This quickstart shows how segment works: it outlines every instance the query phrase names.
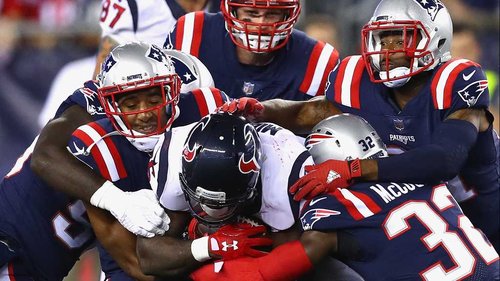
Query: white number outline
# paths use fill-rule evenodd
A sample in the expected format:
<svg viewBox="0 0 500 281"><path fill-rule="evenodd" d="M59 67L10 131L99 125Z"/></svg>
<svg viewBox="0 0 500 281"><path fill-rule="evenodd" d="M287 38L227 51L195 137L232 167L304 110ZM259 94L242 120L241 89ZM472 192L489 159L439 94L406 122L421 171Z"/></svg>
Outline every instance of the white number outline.
<svg viewBox="0 0 500 281"><path fill-rule="evenodd" d="M448 223L432 207L427 201L409 201L391 210L382 224L387 237L390 241L406 232L412 228L408 223L409 218L416 217L430 232L420 239L424 246L431 250L441 246L445 249L455 264L455 266L447 270L438 262L421 271L420 274L424 280L457 280L465 278L474 273L476 259L469 248L464 242L457 232L448 231ZM485 239L483 234L473 226L469 219L465 215L458 216L458 226L473 247L486 264L491 264L499 259L498 255L491 244ZM432 202L439 211L443 211L457 205L445 184L434 187L431 199Z"/></svg>
<svg viewBox="0 0 500 281"><path fill-rule="evenodd" d="M93 236L93 232L89 223L85 216L86 212L85 206L81 200L79 200L67 206L71 219L68 219L66 215L59 211L54 217L52 221L52 225L55 233L58 239L62 241L68 248L72 249L81 247L90 240ZM77 235L72 236L67 230L75 223L78 223L84 226L84 230Z"/></svg>

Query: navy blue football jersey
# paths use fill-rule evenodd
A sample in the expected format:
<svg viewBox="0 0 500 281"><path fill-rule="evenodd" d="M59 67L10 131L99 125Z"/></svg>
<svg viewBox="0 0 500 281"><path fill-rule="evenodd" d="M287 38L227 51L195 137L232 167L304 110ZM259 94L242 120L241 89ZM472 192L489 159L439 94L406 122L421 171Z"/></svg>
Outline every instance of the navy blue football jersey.
<svg viewBox="0 0 500 281"><path fill-rule="evenodd" d="M35 139L0 184L0 237L4 236L13 241L14 246L10 245L19 257L24 261L25 265L34 277L45 280L61 280L70 270L83 252L94 245L95 237L87 217L84 205L80 200L75 200L45 184L30 168L31 156L36 140ZM95 83L89 80L84 87L74 92L61 106L56 114L56 119L67 108L75 104L84 108L96 120L106 117L93 89L95 89Z"/></svg>
<svg viewBox="0 0 500 281"><path fill-rule="evenodd" d="M0 239L12 240L15 245L17 255L24 261L29 261L26 265L35 277L48 280L61 280L70 270L83 252L95 244L95 239L82 202L71 198L45 184L30 168L30 157L37 139L35 139L31 146L26 150L0 184ZM178 126L194 122L223 104L229 98L222 92L213 88L201 88L185 94L181 94L178 106L183 113L176 120L172 126ZM74 105L81 106L97 121L106 117L96 93L97 85L95 81L87 81L82 88L77 90L63 102L57 111L55 118L59 117L66 109ZM128 175L129 171L119 157L116 161L116 170L111 170L111 174L102 174L117 180L124 175ZM70 146L75 154L84 154L83 146L72 147L70 142ZM136 187L146 187L149 185L129 185ZM97 161L100 165L105 163Z"/></svg>
<svg viewBox="0 0 500 281"><path fill-rule="evenodd" d="M226 30L222 13L213 14L200 12L186 14L178 20L175 27L165 41L164 47L168 49L176 49L196 56L204 63L212 75L216 87L226 92L231 98L252 97L261 100L277 98L292 100L306 100L314 96L323 94L329 72L338 64L339 58L338 52L331 45L311 39L299 30L294 30L286 46L276 51L274 59L267 66L254 66L241 64L237 59L236 46L231 40Z"/></svg>
<svg viewBox="0 0 500 281"><path fill-rule="evenodd" d="M334 231L338 233L339 250L343 248L341 244L347 240L350 244L350 253L340 253L344 258L344 262L367 280L499 280L499 255L489 242L461 211L444 183L436 187L420 184L392 183L358 183L347 189L339 189L332 194L319 196L306 203L301 212L301 221L304 231L315 230L325 232Z"/></svg>
<svg viewBox="0 0 500 281"><path fill-rule="evenodd" d="M463 59L455 59L436 67L432 72L432 76L417 96L408 102L401 110L390 97L390 89L381 83L372 83L365 68L365 64L361 56L352 56L344 59L336 70L329 75L329 85L326 92L326 98L344 112L362 116L374 127L388 148L389 154L397 154L430 143L432 134L454 110L469 108L488 108L489 96L485 75L479 64ZM470 152L467 162L460 172L459 177L450 182L450 190L474 224L483 230L489 237L498 236L499 228L499 191L500 183L499 170L499 153L497 148L498 138L491 125L487 131L479 133L476 143Z"/></svg>

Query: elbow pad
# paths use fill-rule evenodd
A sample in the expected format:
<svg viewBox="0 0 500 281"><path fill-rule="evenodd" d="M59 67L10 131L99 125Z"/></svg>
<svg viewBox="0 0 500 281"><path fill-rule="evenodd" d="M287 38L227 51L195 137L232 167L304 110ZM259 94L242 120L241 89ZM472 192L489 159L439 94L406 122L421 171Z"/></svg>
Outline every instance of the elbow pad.
<svg viewBox="0 0 500 281"><path fill-rule="evenodd" d="M442 123L432 135L430 144L410 150L402 154L386 158L378 159L378 180L389 182L394 181L401 182L428 183L433 184L442 181L448 180L456 176L466 162L469 152L475 143L478 135L478 130L472 123L462 120L451 119Z"/></svg>

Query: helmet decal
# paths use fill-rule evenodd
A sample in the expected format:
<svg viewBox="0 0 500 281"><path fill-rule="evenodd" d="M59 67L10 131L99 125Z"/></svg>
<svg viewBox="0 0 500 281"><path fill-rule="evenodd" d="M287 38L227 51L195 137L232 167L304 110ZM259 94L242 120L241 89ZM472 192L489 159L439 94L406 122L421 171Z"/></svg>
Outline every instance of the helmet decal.
<svg viewBox="0 0 500 281"><path fill-rule="evenodd" d="M328 134L318 133L313 133L309 135L308 135L305 142L305 145L307 149L311 149L314 145L320 144L325 141L333 140L336 138L333 136Z"/></svg>
<svg viewBox="0 0 500 281"><path fill-rule="evenodd" d="M260 169L260 166L257 160L257 153L259 153L256 140L255 129L250 124L246 124L244 130L245 131L246 147L253 148L252 151L247 151L241 155L238 164L240 172L247 174L253 172L259 173ZM248 160L244 159L246 158L251 158Z"/></svg>
<svg viewBox="0 0 500 281"><path fill-rule="evenodd" d="M193 143L196 141L192 141L192 136L197 134L198 131L203 131L208 123L210 122L211 116L209 115L204 118L197 124L195 126L190 132L186 140L183 151L182 155L185 161L190 162L194 159L198 150L199 146L200 145Z"/></svg>
<svg viewBox="0 0 500 281"><path fill-rule="evenodd" d="M155 60L161 63L162 62L168 61L168 59L166 56L157 46L151 45L150 51L149 52L147 56L150 58Z"/></svg>
<svg viewBox="0 0 500 281"><path fill-rule="evenodd" d="M440 1L434 0L413 0L422 7L427 13L430 17L432 21L434 21L436 17L436 16L440 9L444 8L444 6Z"/></svg>
<svg viewBox="0 0 500 281"><path fill-rule="evenodd" d="M102 69L103 73L109 72L111 68L115 65L117 61L114 58L113 54L111 53L112 54L108 55L104 62L102 64Z"/></svg>

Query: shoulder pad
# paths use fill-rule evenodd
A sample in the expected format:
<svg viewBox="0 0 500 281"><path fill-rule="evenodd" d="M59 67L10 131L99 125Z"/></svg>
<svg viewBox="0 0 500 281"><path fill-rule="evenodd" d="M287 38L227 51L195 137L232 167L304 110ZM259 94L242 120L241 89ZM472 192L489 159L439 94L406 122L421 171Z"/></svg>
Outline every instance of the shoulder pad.
<svg viewBox="0 0 500 281"><path fill-rule="evenodd" d="M434 76L431 83L431 92L435 108L440 110L452 107L466 108L481 104L485 98L488 99L487 82L483 71L480 65L472 61L465 59L455 59L447 62L439 67Z"/></svg>
<svg viewBox="0 0 500 281"><path fill-rule="evenodd" d="M331 100L331 91L333 91L333 98L335 102L346 106L358 109L360 108L360 90L361 80L365 67L365 63L361 55L357 55L355 56L350 56L345 58L329 77L329 83L332 83L327 91L327 95Z"/></svg>

